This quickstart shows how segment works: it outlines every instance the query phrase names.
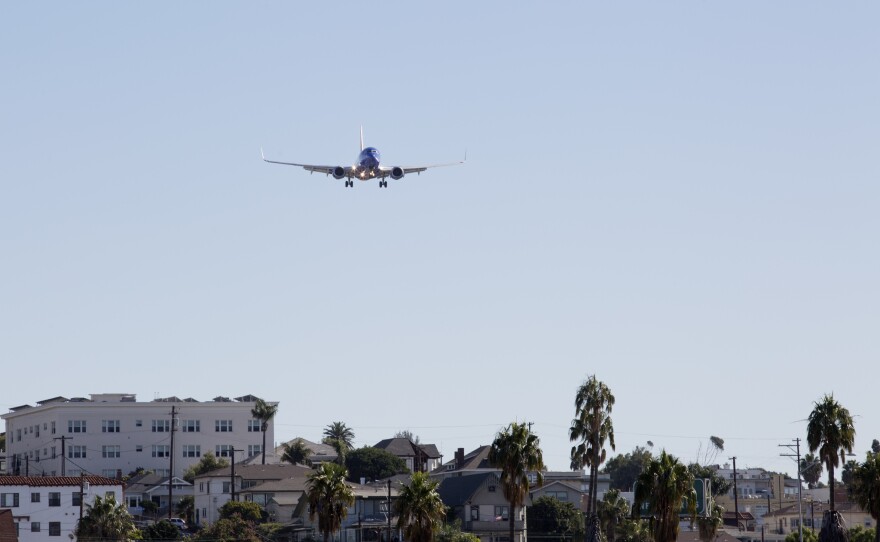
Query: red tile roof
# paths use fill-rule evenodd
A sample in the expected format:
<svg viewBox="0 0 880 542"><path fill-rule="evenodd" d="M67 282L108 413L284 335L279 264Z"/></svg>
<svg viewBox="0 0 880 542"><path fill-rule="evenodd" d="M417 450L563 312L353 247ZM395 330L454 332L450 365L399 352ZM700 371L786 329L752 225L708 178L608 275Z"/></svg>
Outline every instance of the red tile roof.
<svg viewBox="0 0 880 542"><path fill-rule="evenodd" d="M12 511L8 509L0 509L0 542L18 542L17 533Z"/></svg>
<svg viewBox="0 0 880 542"><path fill-rule="evenodd" d="M83 480L91 485L116 485L123 486L123 481L100 476L88 475L83 477L77 476L0 476L0 486L20 486L43 487L66 486L79 486Z"/></svg>

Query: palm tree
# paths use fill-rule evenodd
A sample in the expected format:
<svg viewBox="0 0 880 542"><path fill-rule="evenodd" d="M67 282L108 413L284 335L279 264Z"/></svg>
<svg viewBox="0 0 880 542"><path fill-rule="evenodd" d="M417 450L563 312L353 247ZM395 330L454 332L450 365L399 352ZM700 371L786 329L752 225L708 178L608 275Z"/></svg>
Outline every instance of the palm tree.
<svg viewBox="0 0 880 542"><path fill-rule="evenodd" d="M504 495L510 504L509 514L509 542L515 542L514 532L516 509L523 506L530 486L528 474L534 472L537 478L537 485L543 485L543 457L538 437L530 432L525 423L512 422L504 429L498 432L489 450L488 459L491 465L501 469L500 481Z"/></svg>
<svg viewBox="0 0 880 542"><path fill-rule="evenodd" d="M265 464L266 448L266 433L270 420L276 415L278 408L277 403L271 404L266 402L262 399L257 398L255 405L251 411L252 416L261 422L262 442L262 464Z"/></svg>
<svg viewBox="0 0 880 542"><path fill-rule="evenodd" d="M403 529L404 539L410 542L433 542L435 533L443 522L446 515L446 508L437 491L438 481L431 480L426 472L417 472L412 475L410 485L404 485L399 494L397 502L398 520L397 525L399 529Z"/></svg>
<svg viewBox="0 0 880 542"><path fill-rule="evenodd" d="M814 403L814 408L808 417L807 436L807 442L810 452L816 452L828 471L829 479L830 499L829 508L832 513L835 509L834 492L834 470L845 458L847 453L851 453L854 445L855 431L852 417L847 409L840 405L831 395L825 395L822 401Z"/></svg>
<svg viewBox="0 0 880 542"><path fill-rule="evenodd" d="M714 502L710 514L697 518L697 522L699 537L702 542L712 542L716 537L718 531L723 525L723 518L724 508Z"/></svg>
<svg viewBox="0 0 880 542"><path fill-rule="evenodd" d="M281 459L294 465L301 464L311 467L312 463L309 458L313 452L304 442L300 437L290 443L284 443L284 451Z"/></svg>
<svg viewBox="0 0 880 542"><path fill-rule="evenodd" d="M807 484L809 489L813 489L820 480L822 472L822 463L816 455L808 452L801 461L800 465L801 475Z"/></svg>
<svg viewBox="0 0 880 542"><path fill-rule="evenodd" d="M880 453L867 452L866 461L858 466L853 474L853 483L850 491L857 504L874 518L876 522L880 522ZM880 524L875 527L875 542L880 542Z"/></svg>
<svg viewBox="0 0 880 542"><path fill-rule="evenodd" d="M332 423L325 428L323 434L324 434L323 443L334 447L337 453L337 463L345 465L345 454L354 447L353 442L355 436L353 430L347 427L345 423L337 421Z"/></svg>
<svg viewBox="0 0 880 542"><path fill-rule="evenodd" d="M603 500L598 502L596 511L608 542L615 542L618 526L630 515L630 508L627 500L620 496L620 490L612 489L605 493Z"/></svg>
<svg viewBox="0 0 880 542"><path fill-rule="evenodd" d="M673 542L677 539L680 511L684 501L688 511L695 520L696 513L696 493L693 486L694 482L693 474L675 457L663 450L659 457L652 460L638 478L636 483L633 510L635 515L646 502L653 517L652 531L655 542Z"/></svg>
<svg viewBox="0 0 880 542"><path fill-rule="evenodd" d="M606 459L605 443L607 439L613 451L615 449L613 425L610 416L615 399L607 385L596 379L595 375L591 375L577 390L575 402L576 412L569 431L570 441L579 443L571 448L571 468L578 471L587 465L590 469L589 500L587 506L587 515L595 510L598 498L597 483L599 467Z"/></svg>
<svg viewBox="0 0 880 542"><path fill-rule="evenodd" d="M114 541L127 540L136 529L131 517L122 503L117 503L113 494L103 498L99 495L95 496L93 504L86 504L87 512L77 523L75 534L78 540Z"/></svg>
<svg viewBox="0 0 880 542"><path fill-rule="evenodd" d="M355 499L353 490L346 482L348 473L344 466L334 463L323 463L317 470L308 477L306 493L309 507L309 518L312 522L317 515L318 521L318 529L323 534L324 542L328 542L331 534L339 530L348 511L347 507L353 504Z"/></svg>

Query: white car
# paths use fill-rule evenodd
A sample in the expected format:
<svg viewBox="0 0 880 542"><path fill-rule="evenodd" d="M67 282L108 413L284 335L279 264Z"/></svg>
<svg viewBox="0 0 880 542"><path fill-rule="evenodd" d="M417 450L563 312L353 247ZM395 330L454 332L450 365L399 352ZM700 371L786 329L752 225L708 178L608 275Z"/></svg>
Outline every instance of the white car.
<svg viewBox="0 0 880 542"><path fill-rule="evenodd" d="M168 521L177 527L181 530L186 530L187 526L185 520L184 520L180 518L172 518L168 520Z"/></svg>

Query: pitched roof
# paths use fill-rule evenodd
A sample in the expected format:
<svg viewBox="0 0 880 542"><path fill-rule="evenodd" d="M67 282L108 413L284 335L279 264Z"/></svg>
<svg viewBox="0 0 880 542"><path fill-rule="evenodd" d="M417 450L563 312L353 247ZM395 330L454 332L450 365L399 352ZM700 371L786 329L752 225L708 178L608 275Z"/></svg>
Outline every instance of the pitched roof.
<svg viewBox="0 0 880 542"><path fill-rule="evenodd" d="M263 464L245 465L237 464L235 467L236 476L246 480L281 480L296 477L306 477L310 473L314 471L310 468L302 465L280 464ZM196 476L196 479L207 477L229 477L231 474L231 466L229 466Z"/></svg>
<svg viewBox="0 0 880 542"><path fill-rule="evenodd" d="M495 468L489 463L488 458L489 451L491 447L488 445L483 445L463 456L463 460L461 465L456 465L456 457L445 463L433 471L435 473L440 473L451 470L465 470L488 469L495 471L501 471Z"/></svg>
<svg viewBox="0 0 880 542"><path fill-rule="evenodd" d="M437 490L444 504L448 506L460 506L465 504L487 480L492 479L497 480L497 475L493 472L474 474L466 476L456 476L445 478L441 482Z"/></svg>
<svg viewBox="0 0 880 542"><path fill-rule="evenodd" d="M13 517L12 510L8 509L0 509L0 542L18 542L16 527Z"/></svg>
<svg viewBox="0 0 880 542"><path fill-rule="evenodd" d="M104 486L123 486L123 481L105 477L92 475L88 475L83 477L75 476L0 476L0 486L20 486L43 487L74 486L79 487L83 481L87 482L91 485Z"/></svg>
<svg viewBox="0 0 880 542"><path fill-rule="evenodd" d="M400 437L385 439L373 446L376 448L383 449L399 457L414 457L418 454L429 458L440 458L440 453L434 444L416 444L406 438Z"/></svg>

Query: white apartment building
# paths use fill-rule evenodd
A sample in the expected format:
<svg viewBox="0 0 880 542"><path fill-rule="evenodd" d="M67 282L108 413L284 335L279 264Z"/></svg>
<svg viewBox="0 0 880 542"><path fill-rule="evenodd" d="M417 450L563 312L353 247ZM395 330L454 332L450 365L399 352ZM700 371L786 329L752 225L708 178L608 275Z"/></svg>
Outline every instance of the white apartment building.
<svg viewBox="0 0 880 542"><path fill-rule="evenodd" d="M95 496L107 497L111 495L120 503L124 502L122 481L96 476L37 477L13 476L0 476L0 509L11 509L18 533L18 542L35 542L68 541L73 539L81 509L87 511L87 507L80 504L92 504Z"/></svg>
<svg viewBox="0 0 880 542"><path fill-rule="evenodd" d="M21 475L76 476L84 472L114 478L142 468L163 476L182 476L187 468L198 461L206 452L237 461L261 453L263 438L260 421L253 418L251 412L258 398L249 395L232 399L220 397L204 402L174 397L139 403L134 394L93 394L88 398L71 398L57 397L13 408L1 417L6 423L7 445L7 473ZM270 420L265 434L267 443L274 442L274 426ZM174 473L169 472L172 456Z"/></svg>

